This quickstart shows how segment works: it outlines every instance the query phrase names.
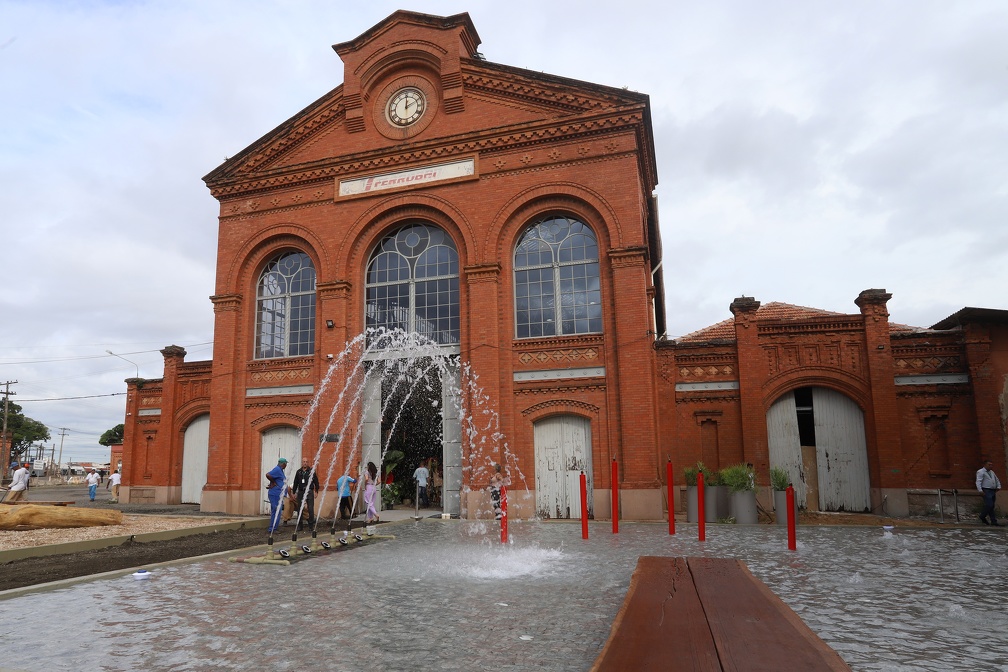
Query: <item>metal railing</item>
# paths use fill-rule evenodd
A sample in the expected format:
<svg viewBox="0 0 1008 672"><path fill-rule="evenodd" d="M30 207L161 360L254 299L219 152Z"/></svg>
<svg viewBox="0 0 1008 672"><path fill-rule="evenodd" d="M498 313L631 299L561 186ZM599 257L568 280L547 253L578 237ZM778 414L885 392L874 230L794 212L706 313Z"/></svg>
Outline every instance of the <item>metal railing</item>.
<svg viewBox="0 0 1008 672"><path fill-rule="evenodd" d="M942 497L943 493L952 494L954 505L955 519L957 523L960 522L958 503L958 491L955 489L948 490L939 488L937 491L939 514L940 512L940 522L944 524L944 509Z"/></svg>

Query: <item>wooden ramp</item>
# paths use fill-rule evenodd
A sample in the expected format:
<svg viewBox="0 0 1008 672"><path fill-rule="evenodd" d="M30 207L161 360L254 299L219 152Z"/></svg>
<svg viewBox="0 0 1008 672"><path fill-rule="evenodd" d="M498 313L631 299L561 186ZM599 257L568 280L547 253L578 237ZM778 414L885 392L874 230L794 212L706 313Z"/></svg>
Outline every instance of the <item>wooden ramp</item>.
<svg viewBox="0 0 1008 672"><path fill-rule="evenodd" d="M739 560L710 558L678 558L642 556L633 575L626 598L613 623L609 639L592 668L595 672L659 670L721 671L850 670L849 666Z"/></svg>

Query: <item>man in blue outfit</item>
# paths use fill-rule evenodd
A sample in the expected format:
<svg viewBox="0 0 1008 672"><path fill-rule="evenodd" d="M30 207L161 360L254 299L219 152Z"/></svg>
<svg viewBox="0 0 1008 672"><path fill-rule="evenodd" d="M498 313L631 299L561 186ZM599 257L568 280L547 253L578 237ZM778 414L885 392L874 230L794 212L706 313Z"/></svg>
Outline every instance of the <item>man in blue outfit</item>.
<svg viewBox="0 0 1008 672"><path fill-rule="evenodd" d="M268 531L271 535L280 525L280 519L278 511L280 507L280 501L286 490L285 486L286 482L285 470L288 462L286 458L280 457L276 466L265 475L268 482L268 497L271 508Z"/></svg>
<svg viewBox="0 0 1008 672"><path fill-rule="evenodd" d="M340 499L339 510L341 519L351 519L352 505L350 489L350 485L358 481L348 473L341 476L337 479L337 485Z"/></svg>

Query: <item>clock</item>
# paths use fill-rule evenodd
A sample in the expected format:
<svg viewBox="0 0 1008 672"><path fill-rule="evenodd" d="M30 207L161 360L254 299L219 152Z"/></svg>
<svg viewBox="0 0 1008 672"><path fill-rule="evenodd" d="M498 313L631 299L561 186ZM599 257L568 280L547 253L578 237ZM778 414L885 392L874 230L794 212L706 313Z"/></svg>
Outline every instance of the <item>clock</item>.
<svg viewBox="0 0 1008 672"><path fill-rule="evenodd" d="M407 127L418 121L423 115L426 108L426 97L420 89L412 87L407 87L397 91L389 100L386 107L386 114L389 122L398 127Z"/></svg>
<svg viewBox="0 0 1008 672"><path fill-rule="evenodd" d="M377 91L367 93L367 97L375 100L371 110L374 127L384 137L398 142L410 139L425 131L438 117L440 103L438 89L426 78L417 74L401 76L383 83Z"/></svg>

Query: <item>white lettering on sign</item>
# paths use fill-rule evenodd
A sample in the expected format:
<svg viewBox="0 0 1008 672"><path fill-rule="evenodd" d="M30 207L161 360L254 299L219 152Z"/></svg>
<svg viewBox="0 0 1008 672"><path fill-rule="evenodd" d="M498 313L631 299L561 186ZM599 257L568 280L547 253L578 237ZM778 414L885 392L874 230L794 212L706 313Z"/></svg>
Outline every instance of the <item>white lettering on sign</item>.
<svg viewBox="0 0 1008 672"><path fill-rule="evenodd" d="M470 159L444 164L419 168L411 170L340 181L339 186L339 193L340 197L359 195L394 188L414 186L461 177L474 175L474 160Z"/></svg>

